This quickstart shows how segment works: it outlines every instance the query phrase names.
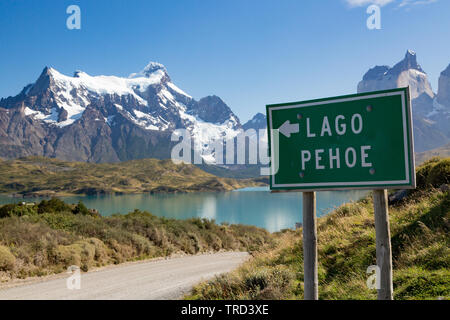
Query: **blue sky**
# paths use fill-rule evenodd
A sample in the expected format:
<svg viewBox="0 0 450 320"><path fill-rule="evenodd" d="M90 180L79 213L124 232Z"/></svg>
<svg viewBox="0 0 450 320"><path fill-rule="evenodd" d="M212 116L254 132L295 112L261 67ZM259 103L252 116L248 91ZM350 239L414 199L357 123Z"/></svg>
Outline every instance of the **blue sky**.
<svg viewBox="0 0 450 320"><path fill-rule="evenodd" d="M439 74L450 62L450 1L446 0L236 0L215 0L100 0L90 1L40 0L1 0L0 8L0 97L15 95L28 83L34 82L45 66L51 66L65 74L72 75L75 70L80 69L92 75L100 74L126 76L142 69L150 60L165 64L174 83L197 99L212 94L220 96L244 122L257 112L265 112L265 104L277 103L353 93L364 73L376 64L393 64L402 59L407 49L416 50L420 64L429 75L435 92ZM372 2L381 5L381 30L369 30L366 26L367 8ZM81 30L67 30L66 25L66 9L71 3L81 7Z"/></svg>

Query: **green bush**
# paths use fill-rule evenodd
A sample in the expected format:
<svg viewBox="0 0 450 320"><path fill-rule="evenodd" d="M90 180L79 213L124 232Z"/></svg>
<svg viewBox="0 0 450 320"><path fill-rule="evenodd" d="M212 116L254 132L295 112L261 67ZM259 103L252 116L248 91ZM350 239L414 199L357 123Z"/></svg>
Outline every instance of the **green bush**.
<svg viewBox="0 0 450 320"><path fill-rule="evenodd" d="M49 200L43 200L39 203L38 208L38 212L39 214L46 213L67 212L71 212L72 210L71 206L68 205L63 201L57 198L53 198Z"/></svg>
<svg viewBox="0 0 450 320"><path fill-rule="evenodd" d="M82 201L79 201L75 208L72 210L73 214L76 214L89 215L90 213L88 209L84 204Z"/></svg>
<svg viewBox="0 0 450 320"><path fill-rule="evenodd" d="M443 184L449 184L450 182L450 159L443 159L435 164L431 169L428 176L427 183L432 186L437 188L441 186Z"/></svg>
<svg viewBox="0 0 450 320"><path fill-rule="evenodd" d="M436 157L427 161L417 168L416 174L417 186L418 189L424 189L432 187L439 188L443 184L450 184L450 158L442 159Z"/></svg>
<svg viewBox="0 0 450 320"><path fill-rule="evenodd" d="M0 245L0 270L4 271L8 271L13 269L16 261L16 259L12 253L10 252L9 248L2 245Z"/></svg>
<svg viewBox="0 0 450 320"><path fill-rule="evenodd" d="M252 272L247 275L246 276L244 280L244 284L247 290L256 291L262 290L266 288L269 284L270 280L270 272L271 271L266 268L261 268L263 269L256 270Z"/></svg>
<svg viewBox="0 0 450 320"><path fill-rule="evenodd" d="M18 204L7 204L1 207L0 208L0 218L16 216L19 216L32 215L36 214L36 208L34 205L30 205L24 204L26 205Z"/></svg>

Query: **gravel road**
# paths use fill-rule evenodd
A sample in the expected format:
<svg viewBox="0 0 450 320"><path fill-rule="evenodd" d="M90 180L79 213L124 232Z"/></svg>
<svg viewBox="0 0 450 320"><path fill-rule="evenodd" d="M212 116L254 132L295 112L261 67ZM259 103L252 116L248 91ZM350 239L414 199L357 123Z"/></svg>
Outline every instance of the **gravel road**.
<svg viewBox="0 0 450 320"><path fill-rule="evenodd" d="M242 252L225 252L227 253L208 254L134 263L115 266L81 274L80 281L80 289L68 290L66 282L70 274L43 281L38 281L0 290L0 299L36 299L40 300L47 299L59 299L70 300L85 299L89 300L102 299L178 299L186 293L198 282L235 269L249 257L248 253Z"/></svg>

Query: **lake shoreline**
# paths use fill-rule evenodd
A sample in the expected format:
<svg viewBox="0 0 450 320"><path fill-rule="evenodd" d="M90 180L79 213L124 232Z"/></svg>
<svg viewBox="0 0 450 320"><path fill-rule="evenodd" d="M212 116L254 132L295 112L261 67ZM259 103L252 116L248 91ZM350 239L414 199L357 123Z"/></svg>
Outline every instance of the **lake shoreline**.
<svg viewBox="0 0 450 320"><path fill-rule="evenodd" d="M207 189L203 190L177 189L169 187L163 186L164 188L157 190L148 191L132 192L123 192L119 191L115 192L106 191L87 193L54 192L56 191L44 190L27 193L0 193L0 196L9 197L15 199L45 198L58 197L76 197L99 196L110 196L133 195L141 195L164 194L178 194L201 193L216 193L233 191L237 191L241 189L244 189L256 187L268 187L268 184L261 182L257 182L253 185L245 186L239 186L235 188L231 189L223 189L211 190Z"/></svg>
<svg viewBox="0 0 450 320"><path fill-rule="evenodd" d="M150 212L156 216L183 220L197 218L214 220L219 223L240 224L256 226L274 232L289 228L295 228L296 224L302 221L302 198L300 193L271 193L267 186L241 188L222 192L208 191L184 193L170 193L151 194L147 193L112 195L65 195L57 198L72 204L76 204L80 201L84 203L86 207L96 209L103 216L110 216L114 214L126 214L136 209ZM327 214L337 206L352 201L357 201L369 193L365 191L340 191L332 192L324 191L317 194L317 215L321 216ZM33 203L52 197L9 197L2 194L0 198L0 204L28 202Z"/></svg>
<svg viewBox="0 0 450 320"><path fill-rule="evenodd" d="M118 163L95 163L73 162L50 158L34 156L0 162L0 174L3 178L0 182L0 193L14 195L15 197L52 196L107 195L138 194L184 193L210 191L227 191L245 187L267 185L268 177L243 178L239 179L216 176L206 172L191 164L176 164L170 159L163 160L151 159L132 160Z"/></svg>

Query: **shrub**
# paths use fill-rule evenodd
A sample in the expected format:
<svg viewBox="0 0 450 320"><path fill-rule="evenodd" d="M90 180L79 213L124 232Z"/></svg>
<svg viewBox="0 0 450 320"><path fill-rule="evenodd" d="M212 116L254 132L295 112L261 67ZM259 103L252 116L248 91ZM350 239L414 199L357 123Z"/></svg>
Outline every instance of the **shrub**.
<svg viewBox="0 0 450 320"><path fill-rule="evenodd" d="M46 213L67 212L67 211L71 212L72 208L63 201L57 198L53 198L49 200L43 200L39 203L38 208L38 212L39 214Z"/></svg>
<svg viewBox="0 0 450 320"><path fill-rule="evenodd" d="M35 206L30 205L14 204L7 204L1 207L0 208L0 218L15 216L19 216L32 215L36 214L36 210Z"/></svg>
<svg viewBox="0 0 450 320"><path fill-rule="evenodd" d="M428 178L427 180L428 184L433 186L434 187L439 187L443 184L449 184L450 182L450 159L443 159L435 164L431 169L429 172Z"/></svg>
<svg viewBox="0 0 450 320"><path fill-rule="evenodd" d="M450 158L442 159L436 157L429 160L424 163L418 168L416 172L417 188L424 189L432 187L438 188L443 184L450 184Z"/></svg>
<svg viewBox="0 0 450 320"><path fill-rule="evenodd" d="M222 299L226 300L237 299L249 299L248 295L244 293L245 291L239 279L228 274L222 274L215 277L214 279L196 286L193 290L195 297L206 300L215 300Z"/></svg>
<svg viewBox="0 0 450 320"><path fill-rule="evenodd" d="M65 246L61 245L58 245L54 253L55 254L54 258L56 264L61 264L65 267L72 266L70 265L80 266L81 262L81 250L78 246L72 245Z"/></svg>
<svg viewBox="0 0 450 320"><path fill-rule="evenodd" d="M268 269L266 268L261 268L263 269L256 270L246 275L245 280L244 278L244 283L247 290L257 291L265 289L268 285L270 280L270 273Z"/></svg>
<svg viewBox="0 0 450 320"><path fill-rule="evenodd" d="M78 203L72 211L74 215L75 214L89 215L90 213L88 209L81 200Z"/></svg>
<svg viewBox="0 0 450 320"><path fill-rule="evenodd" d="M89 241L88 242L94 246L94 259L96 262L97 266L99 266L103 265L108 262L109 257L108 248L103 241L100 240L96 238L91 238L87 240Z"/></svg>
<svg viewBox="0 0 450 320"><path fill-rule="evenodd" d="M0 270L7 271L12 270L14 267L16 259L12 253L10 252L9 248L2 245L0 245Z"/></svg>

